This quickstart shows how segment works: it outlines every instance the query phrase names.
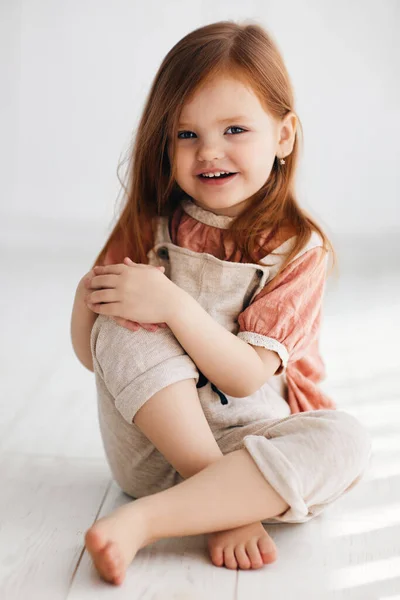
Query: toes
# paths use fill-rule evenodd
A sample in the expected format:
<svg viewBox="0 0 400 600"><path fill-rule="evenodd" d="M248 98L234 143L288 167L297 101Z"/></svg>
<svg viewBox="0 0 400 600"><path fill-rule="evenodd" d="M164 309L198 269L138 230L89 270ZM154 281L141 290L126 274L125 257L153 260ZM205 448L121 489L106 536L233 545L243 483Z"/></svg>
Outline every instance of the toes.
<svg viewBox="0 0 400 600"><path fill-rule="evenodd" d="M121 577L122 573L122 561L120 556L119 551L115 543L110 542L101 554L102 561L105 575L113 582Z"/></svg>
<svg viewBox="0 0 400 600"><path fill-rule="evenodd" d="M257 539L253 538L255 539L250 540L246 545L246 551L251 563L251 568L256 569L261 568L264 564L259 547L257 544Z"/></svg>
<svg viewBox="0 0 400 600"><path fill-rule="evenodd" d="M106 541L103 535L97 527L93 526L85 533L85 545L89 551L95 553L99 552L105 547Z"/></svg>
<svg viewBox="0 0 400 600"><path fill-rule="evenodd" d="M210 551L210 556L212 561L215 566L222 566L224 563L224 559L223 550L221 547L217 547L212 549L208 551Z"/></svg>
<svg viewBox="0 0 400 600"><path fill-rule="evenodd" d="M276 561L277 557L277 550L275 545L272 539L268 536L269 537L261 537L258 541L258 547L264 564L272 563L272 562Z"/></svg>
<svg viewBox="0 0 400 600"><path fill-rule="evenodd" d="M85 533L85 545L92 558L95 567L103 579L116 585L120 585L123 581L125 577L126 566L124 562L118 546L115 542L107 541L107 539L101 525L95 524Z"/></svg>
<svg viewBox="0 0 400 600"><path fill-rule="evenodd" d="M113 581L114 584L119 586L120 585L123 583L125 577L124 574L123 574L115 577Z"/></svg>
<svg viewBox="0 0 400 600"><path fill-rule="evenodd" d="M251 562L246 552L245 546L241 544L237 546L236 546L234 551L236 559L240 569L242 569L247 570L251 568Z"/></svg>
<svg viewBox="0 0 400 600"><path fill-rule="evenodd" d="M227 568L236 570L237 568L237 564L234 553L233 547L229 547L224 548L224 563Z"/></svg>
<svg viewBox="0 0 400 600"><path fill-rule="evenodd" d="M112 560L110 555L109 544L95 557L95 565L101 576L108 582L112 582L113 577L113 573Z"/></svg>
<svg viewBox="0 0 400 600"><path fill-rule="evenodd" d="M122 562L115 544L110 541L100 552L96 553L92 556L95 567L101 576L105 581L119 585L123 582L125 573L124 574Z"/></svg>

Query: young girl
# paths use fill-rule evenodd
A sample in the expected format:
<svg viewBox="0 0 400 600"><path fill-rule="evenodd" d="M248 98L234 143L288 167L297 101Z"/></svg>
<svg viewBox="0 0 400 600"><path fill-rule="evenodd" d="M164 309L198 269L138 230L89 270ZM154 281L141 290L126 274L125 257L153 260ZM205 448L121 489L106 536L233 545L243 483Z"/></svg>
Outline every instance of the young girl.
<svg viewBox="0 0 400 600"><path fill-rule="evenodd" d="M208 550L213 564L234 569L258 568L277 559L276 548L262 523L305 523L359 482L369 463L372 439L355 417L335 409L334 402L317 387L325 373L318 346L328 256L335 253L323 231L297 203L294 182L299 150L298 123L289 76L275 43L261 26L224 21L202 27L185 36L169 52L156 75L140 122L133 151L125 208L92 269L79 283L72 318L72 334L75 351L85 365L94 370L98 396L99 421L107 458L114 478L124 492L136 499L97 521L86 533L85 544L102 578L119 585L138 550L159 538L207 533Z"/></svg>

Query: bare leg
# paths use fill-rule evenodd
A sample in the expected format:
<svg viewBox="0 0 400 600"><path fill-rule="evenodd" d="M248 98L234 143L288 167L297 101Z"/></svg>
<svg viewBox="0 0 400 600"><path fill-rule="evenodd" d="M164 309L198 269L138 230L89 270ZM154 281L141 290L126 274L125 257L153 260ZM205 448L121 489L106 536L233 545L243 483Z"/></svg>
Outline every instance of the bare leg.
<svg viewBox="0 0 400 600"><path fill-rule="evenodd" d="M134 422L167 460L180 474L184 479L188 478L213 462L220 459L223 455L215 439L204 414L200 401L194 379L187 379L168 386L159 391L142 406L134 417Z"/></svg>
<svg viewBox="0 0 400 600"><path fill-rule="evenodd" d="M87 533L85 539L86 545L98 569L105 579L118 584L125 569L139 548L161 537L170 537L209 532L208 545L213 563L219 566L225 565L229 568L258 568L266 562L275 561L276 547L260 522L260 517L252 518L253 508L247 505L248 512L236 514L237 496L224 500L221 507L214 506L215 499L211 500L224 484L225 478L218 475L219 480L213 481L213 471L210 479L201 492L201 496L210 484L214 490L208 490L210 503L200 504L207 507L204 523L197 509L199 499L195 498L194 505L186 504L188 523L180 520L180 507L179 496L172 495L166 502L167 512L159 512L157 506L152 504L163 494L182 487L195 479L194 485L202 473L207 477L211 466L218 466L218 471L228 468L226 475L229 480L229 467L233 456L238 456L237 461L244 465L250 477L267 495L267 504L258 491L250 491L250 498L253 493L258 497L262 518L267 518L265 511L279 514L276 510L283 512L287 506L265 480L252 460L245 450L223 456L205 418L198 395L194 380L190 379L168 386L153 396L136 414L134 422L184 478L191 478L170 490L140 499L115 511L109 516L97 521ZM146 507L146 518L135 524L139 506ZM113 558L109 542L117 542L113 553L119 555L119 567ZM160 525L146 533L144 524L151 521ZM162 514L167 516L168 528L163 530L161 526L163 518L157 519ZM241 469L240 465L235 467L239 478ZM238 479L238 486L249 484ZM231 520L225 521L232 509ZM176 519L170 517L176 512ZM123 543L122 537L129 537ZM200 488L204 485L200 479ZM129 523L134 527L130 531Z"/></svg>
<svg viewBox="0 0 400 600"><path fill-rule="evenodd" d="M210 464L223 457L203 412L193 378L166 387L152 397L135 415L134 422L153 443L169 462L185 479L194 475ZM212 561L216 566L226 566L232 568L252 569L260 568L264 564L276 560L276 545L259 521L236 528L209 533L207 537L208 550ZM233 554L237 554L236 561Z"/></svg>
<svg viewBox="0 0 400 600"><path fill-rule="evenodd" d="M159 493L140 498L117 509L110 515L98 520L86 534L85 542L96 566L103 578L118 585L122 583L127 568L139 549L161 538L194 535L237 528L281 514L288 508L287 504L267 482L245 448L225 455L225 456L183 482ZM236 568L236 559L239 563L245 551L250 552L250 541L248 547L229 545L223 549L225 565L229 568Z"/></svg>
<svg viewBox="0 0 400 600"><path fill-rule="evenodd" d="M144 497L122 508L133 508L134 503L148 525L149 536L151 541L167 537L185 536L224 530L245 525L257 521L280 515L288 508L287 504L265 479L248 452L244 448L225 455L218 461L213 463L195 475L179 484L159 493Z"/></svg>

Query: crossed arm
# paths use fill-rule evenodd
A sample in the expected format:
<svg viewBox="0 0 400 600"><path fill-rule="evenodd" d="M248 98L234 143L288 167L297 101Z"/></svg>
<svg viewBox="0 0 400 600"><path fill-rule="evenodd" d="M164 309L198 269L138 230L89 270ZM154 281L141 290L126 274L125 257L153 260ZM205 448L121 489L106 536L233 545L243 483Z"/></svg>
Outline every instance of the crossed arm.
<svg viewBox="0 0 400 600"><path fill-rule="evenodd" d="M281 360L277 353L262 347L252 346L231 333L211 317L196 300L184 291L180 290L179 310L176 311L167 324L174 334L176 338L203 374L223 392L234 397L243 397L251 394L260 388L275 372L281 364Z"/></svg>
<svg viewBox="0 0 400 600"><path fill-rule="evenodd" d="M281 364L281 360L277 353L262 347L252 346L231 333L211 317L196 300L183 290L177 288L178 295L175 306L179 308L174 311L167 323L174 335L201 372L225 394L238 398L250 395L261 387L275 372ZM86 290L81 279L76 292L71 321L71 335L74 351L81 363L88 369L93 371L93 366L90 345L90 333L97 316L85 304L84 297Z"/></svg>

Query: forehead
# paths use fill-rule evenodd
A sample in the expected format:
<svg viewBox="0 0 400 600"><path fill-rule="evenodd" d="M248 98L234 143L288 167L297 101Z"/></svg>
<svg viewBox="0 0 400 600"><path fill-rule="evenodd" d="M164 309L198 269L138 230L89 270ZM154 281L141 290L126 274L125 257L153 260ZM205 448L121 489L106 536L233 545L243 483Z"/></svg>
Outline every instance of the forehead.
<svg viewBox="0 0 400 600"><path fill-rule="evenodd" d="M194 93L193 97L184 104L179 119L179 125L187 125L199 123L206 124L217 124L233 120L244 120L253 122L263 119L267 119L268 115L254 92L250 86L237 79L225 76L221 76L212 80L204 85Z"/></svg>

